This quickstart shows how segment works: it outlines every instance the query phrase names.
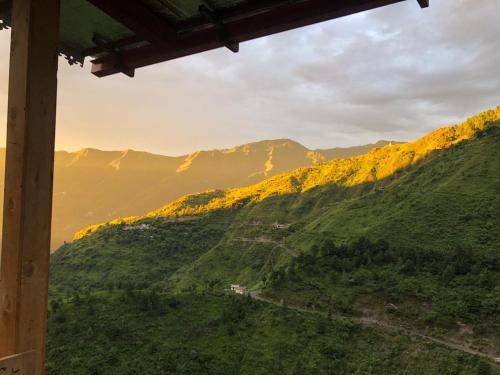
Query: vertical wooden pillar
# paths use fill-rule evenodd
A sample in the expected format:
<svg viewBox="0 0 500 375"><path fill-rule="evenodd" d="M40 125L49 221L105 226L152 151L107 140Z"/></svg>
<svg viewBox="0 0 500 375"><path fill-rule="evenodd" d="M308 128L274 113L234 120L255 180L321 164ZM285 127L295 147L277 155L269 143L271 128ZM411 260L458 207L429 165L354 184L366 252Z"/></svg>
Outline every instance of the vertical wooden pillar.
<svg viewBox="0 0 500 375"><path fill-rule="evenodd" d="M59 26L59 0L12 0L12 29L7 126L7 144L3 233L0 274L0 358L35 349L38 358L36 375L42 375L44 371L50 245L56 105Z"/></svg>

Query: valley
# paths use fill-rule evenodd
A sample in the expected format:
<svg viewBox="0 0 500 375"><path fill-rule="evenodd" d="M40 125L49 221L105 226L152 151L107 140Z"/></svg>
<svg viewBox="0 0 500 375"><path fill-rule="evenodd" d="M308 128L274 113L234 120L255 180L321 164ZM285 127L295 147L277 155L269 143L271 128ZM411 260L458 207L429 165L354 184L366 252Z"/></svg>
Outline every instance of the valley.
<svg viewBox="0 0 500 375"><path fill-rule="evenodd" d="M124 217L85 228L52 255L50 295L48 374L62 374L65 367L73 370L68 375L137 371L182 374L323 374L338 373L379 374L500 374L496 360L500 355L500 230L500 112L499 108L480 114L456 126L439 129L414 142L377 148L368 153L284 172L249 186L187 195L145 215ZM227 293L230 284L245 285L254 298ZM65 353L78 353L69 365ZM142 359L131 361L131 354Z"/></svg>

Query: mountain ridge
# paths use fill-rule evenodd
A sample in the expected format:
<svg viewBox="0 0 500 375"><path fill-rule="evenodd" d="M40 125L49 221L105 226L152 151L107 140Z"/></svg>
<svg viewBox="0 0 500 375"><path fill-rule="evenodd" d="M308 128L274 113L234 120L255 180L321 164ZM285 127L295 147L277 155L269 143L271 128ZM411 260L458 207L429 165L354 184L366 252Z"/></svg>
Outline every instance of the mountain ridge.
<svg viewBox="0 0 500 375"><path fill-rule="evenodd" d="M151 212L144 216L126 218L127 222L139 221L146 217L177 215L194 215L206 213L218 209L228 209L240 202L247 201L255 203L274 195L300 193L327 184L333 184L346 187L360 185L364 183L372 183L383 179L422 160L433 152L452 147L475 136L500 120L500 107L470 118L463 123L452 126L440 128L413 142L386 146L373 149L366 154L344 159L338 159L328 162L319 163L315 166L299 168L287 173L278 174L257 184L244 187L224 190L212 190L199 194L190 194ZM103 225L99 224L93 227L85 228L75 234L75 239ZM119 222L123 219L118 219L113 222Z"/></svg>
<svg viewBox="0 0 500 375"><path fill-rule="evenodd" d="M204 154L214 154L218 153L225 154L229 154L237 152L241 150L250 153L251 148L257 148L257 146L285 146L290 144L307 152L316 152L322 154L328 154L335 153L334 158L339 158L341 154L353 155L358 154L359 150L368 150L379 147L383 147L389 144L401 144L407 142L391 140L382 140L357 146L353 146L326 148L308 148L299 142L289 138L278 138L274 139L268 139L246 143L231 147L202 150L194 151L190 153L178 155L171 155L146 151L142 150L132 149L104 150L92 147L85 147L74 151L60 150L56 150L54 153L60 157L57 161L62 165L68 166L80 159L98 154L107 155L111 163L116 159L120 159L128 155L136 156L140 155L179 160L191 158ZM5 147L0 147L0 154L3 158L5 151ZM71 158L69 162L65 159Z"/></svg>
<svg viewBox="0 0 500 375"><path fill-rule="evenodd" d="M437 130L411 144L384 147L360 156L325 163L278 175L252 186L188 195L144 216L119 220L81 232L81 237L53 254L51 264L51 298L61 298L64 305L63 314L71 313L70 323L56 311L51 323L53 364L58 366L59 350L74 351L88 356L86 363L95 359L94 350L80 350L65 338L65 332L79 322L81 299L100 303L86 315L106 320L105 327L117 320L117 313L138 305L144 312L132 311L132 315L156 332L164 332L179 324L164 319L180 307L175 301L182 300L182 310L200 308L216 310L222 301L256 303L252 299L233 296L227 289L234 284L243 286L260 300L279 305L268 320L258 318L258 325L276 326L280 314L293 328L298 323L289 320L293 311L317 317L317 331L302 328L300 333L283 333L282 343L293 341L295 336L305 339L331 337L325 329L335 322L344 321L353 328L354 340L367 331L358 323L369 322L384 339L384 349L392 360L367 348L348 361L358 368L339 373L406 373L410 367L417 373L441 374L452 368L454 374L495 373L494 361L500 354L500 255L498 251L500 215L500 107L474 117L459 125ZM333 340L336 350L311 349L304 357L305 363L319 355L334 356L337 370L343 356L354 349L353 341L344 337ZM218 322L229 325L229 329L216 337L239 337L248 327L239 314L224 314ZM422 353L435 353L437 347L425 348L426 337L460 350L443 353L442 362L428 360ZM195 349L200 353L221 350L214 358L226 359L226 344L211 339ZM185 335L184 331L154 339L142 334L141 343L167 342L175 348ZM102 335L102 346L117 345L130 348L114 333L123 331L118 326ZM310 362L295 372L292 365L282 374L331 373L328 369L321 371ZM265 349L263 353L295 358L303 344L298 344L292 351ZM361 372L359 365L366 356L379 363L376 372L371 365ZM250 373L254 374L262 363L261 355L252 356ZM400 346L409 331L411 339L416 346L408 350ZM198 325L199 319L188 314L183 321L183 328L190 324ZM232 346L239 352L248 353L245 339ZM266 346L275 343L274 334L258 338ZM155 353L144 353L144 364L155 360ZM480 353L489 363L463 353ZM189 353L193 346L182 346L181 353ZM157 305L159 321L151 319ZM210 332L216 321L212 320L204 331ZM168 302L163 310L159 301L162 297ZM214 295L219 302L207 302ZM409 365L410 356L416 363Z"/></svg>
<svg viewBox="0 0 500 375"><path fill-rule="evenodd" d="M52 250L54 250L66 241L70 241L76 231L93 223L111 220L118 216L142 215L168 202L186 194L213 188L221 189L246 185L258 182L265 178L301 166L311 165L315 163L347 152L355 154L371 148L371 145L352 148L331 149L324 151L326 157L304 147L297 142L285 139L256 142L220 150L199 151L188 155L176 156L167 156L141 151L131 150L105 151L94 148L85 148L75 152L59 151L55 154ZM5 149L0 149L0 184L3 183Z"/></svg>

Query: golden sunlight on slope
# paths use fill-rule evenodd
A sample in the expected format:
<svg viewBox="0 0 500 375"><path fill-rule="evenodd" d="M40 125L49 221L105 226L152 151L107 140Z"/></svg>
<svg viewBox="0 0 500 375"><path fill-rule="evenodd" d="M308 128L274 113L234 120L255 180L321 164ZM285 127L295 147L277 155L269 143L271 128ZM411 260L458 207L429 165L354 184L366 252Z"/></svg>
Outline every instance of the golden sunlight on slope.
<svg viewBox="0 0 500 375"><path fill-rule="evenodd" d="M312 167L296 169L292 172L278 175L255 185L241 188L208 191L202 194L195 194L186 196L146 215L146 217L167 217L177 215L197 215L220 209L228 209L239 205L262 201L271 196L303 192L319 186L331 184L345 187L349 187L386 178L396 172L420 161L435 151L451 147L463 141L471 139L488 126L499 126L500 118L500 106L494 110L487 111L469 119L461 124L439 129L414 142L396 145L390 145L375 149L367 154L346 159L335 160ZM101 226L97 225L78 232L74 238L79 238ZM123 219L117 219L111 223L130 222L139 220L145 217L131 217Z"/></svg>
<svg viewBox="0 0 500 375"><path fill-rule="evenodd" d="M375 145L312 151L297 143L289 140L272 140L258 142L223 150L201 151L188 155L172 157L130 150L118 151L105 151L89 148L74 152L57 151L55 157L52 245L53 250L66 241L70 241L76 231L86 226L124 216L135 215L142 215L184 195L209 189L224 189L254 184L274 175L300 167L313 165L320 161L335 159L345 155L358 155L372 149ZM0 190L3 181L5 149L0 149ZM271 169L267 163L271 150L273 156ZM315 159L309 157L312 152L316 155ZM377 144L387 144L386 140Z"/></svg>

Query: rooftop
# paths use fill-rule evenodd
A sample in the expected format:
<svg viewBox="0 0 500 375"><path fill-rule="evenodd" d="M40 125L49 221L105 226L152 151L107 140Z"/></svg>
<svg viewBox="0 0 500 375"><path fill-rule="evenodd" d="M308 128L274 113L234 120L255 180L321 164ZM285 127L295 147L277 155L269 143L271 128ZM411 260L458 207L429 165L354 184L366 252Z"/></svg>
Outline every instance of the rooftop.
<svg viewBox="0 0 500 375"><path fill-rule="evenodd" d="M61 0L60 51L71 64L82 64L87 57L92 57L92 73L99 77L122 73L132 76L137 68L202 52L213 49L224 47L236 53L241 42L383 6L401 2L406 0L120 0ZM12 0L0 0L0 29L9 27L11 22L10 12ZM417 0L421 7L429 6L428 0Z"/></svg>

